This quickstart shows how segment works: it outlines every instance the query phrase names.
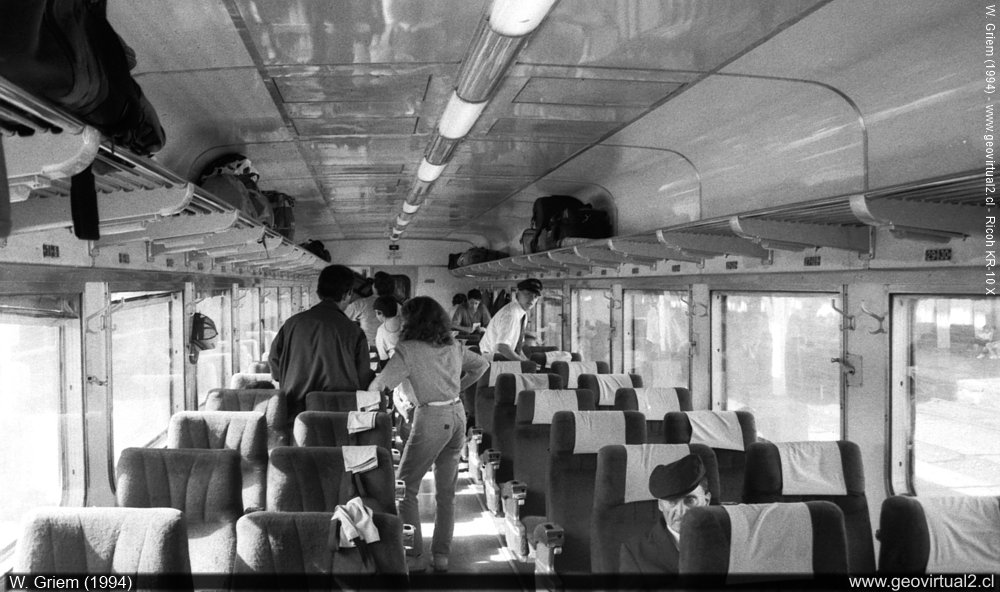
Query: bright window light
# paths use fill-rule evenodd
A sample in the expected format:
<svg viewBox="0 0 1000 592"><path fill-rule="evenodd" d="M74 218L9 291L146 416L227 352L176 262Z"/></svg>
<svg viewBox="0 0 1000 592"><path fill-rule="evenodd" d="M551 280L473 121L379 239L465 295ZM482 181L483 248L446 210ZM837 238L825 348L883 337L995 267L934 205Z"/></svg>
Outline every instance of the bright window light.
<svg viewBox="0 0 1000 592"><path fill-rule="evenodd" d="M453 92L438 124L438 131L444 137L450 139L462 138L467 135L486 107L487 102L471 103L460 98L457 94Z"/></svg>
<svg viewBox="0 0 1000 592"><path fill-rule="evenodd" d="M532 32L547 15L556 0L494 0L490 14L490 27L499 34L512 37L520 37Z"/></svg>

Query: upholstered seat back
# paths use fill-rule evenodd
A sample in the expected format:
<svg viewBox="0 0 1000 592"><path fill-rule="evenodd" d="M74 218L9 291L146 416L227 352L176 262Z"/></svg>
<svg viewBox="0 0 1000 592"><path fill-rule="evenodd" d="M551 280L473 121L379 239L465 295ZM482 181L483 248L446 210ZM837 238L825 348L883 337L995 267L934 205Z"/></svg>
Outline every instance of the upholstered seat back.
<svg viewBox="0 0 1000 592"><path fill-rule="evenodd" d="M235 570L236 574L286 574L290 576L308 574L353 573L362 566L356 549L340 549L335 552L328 545L333 514L322 512L267 512L252 513L241 518L237 525L237 559ZM379 533L379 541L367 545L378 574L403 575L407 572L402 537L402 525L398 517L389 514L374 512L372 520ZM290 589L296 587L290 580L286 585Z"/></svg>
<svg viewBox="0 0 1000 592"><path fill-rule="evenodd" d="M346 412L358 410L358 391L314 391L307 394L305 398L306 411L319 411ZM386 402L383 396L377 411L386 411Z"/></svg>
<svg viewBox="0 0 1000 592"><path fill-rule="evenodd" d="M235 551L235 524L244 508L241 492L241 471L239 454L234 450L126 448L122 453L118 464L116 493L119 506L138 508L172 508L182 511L186 522L191 566L195 572L226 573L231 572Z"/></svg>
<svg viewBox="0 0 1000 592"><path fill-rule="evenodd" d="M746 450L757 438L754 416L748 411L695 411L693 412L670 412L665 414L662 421L663 429L661 442L678 444L693 443L705 444L712 448L718 461L721 487L721 502L742 502L746 467Z"/></svg>
<svg viewBox="0 0 1000 592"><path fill-rule="evenodd" d="M63 573L89 574L190 573L187 533L182 513L174 508L35 508L28 514L18 541L13 566L14 573L54 574Z"/></svg>
<svg viewBox="0 0 1000 592"><path fill-rule="evenodd" d="M351 412L306 411L299 414L296 418L293 430L293 441L296 446L351 446L374 445L390 450L392 441L392 430L391 419L387 412L376 412L374 416L374 425L371 429L350 433L348 421Z"/></svg>
<svg viewBox="0 0 1000 592"><path fill-rule="evenodd" d="M714 453L707 446L694 444L645 444L641 445L611 445L602 447L598 453L595 479L591 529L591 571L595 573L616 573L619 569L619 557L622 543L631 538L644 535L661 516L655 499L648 489L649 476L656 466L673 462L689 454L697 454L705 465L712 504L718 504L719 484L718 469Z"/></svg>
<svg viewBox="0 0 1000 592"><path fill-rule="evenodd" d="M551 371L560 375L566 388L584 388L579 385L579 376L583 374L605 374L610 373L610 367L607 361L596 361L590 362L582 361L560 362L553 362L551 365Z"/></svg>
<svg viewBox="0 0 1000 592"><path fill-rule="evenodd" d="M244 508L263 509L267 457L267 431L263 414L258 412L222 411L196 412L187 411L174 414L169 422L167 444L168 448L185 449L230 449L239 452L241 459L242 490Z"/></svg>
<svg viewBox="0 0 1000 592"><path fill-rule="evenodd" d="M522 373L527 374L536 372L538 367L534 362L527 361L515 362L500 360L493 360L487 372L476 382L474 409L475 407L475 426L483 430L483 441L480 448L484 450L494 446L494 434L495 384L502 373Z"/></svg>
<svg viewBox="0 0 1000 592"><path fill-rule="evenodd" d="M571 390L523 390L517 396L514 447L513 478L527 484L528 492L522 511L522 516L544 516L546 511L546 497L548 474L551 425L554 415L560 411L595 411L594 396L591 391L575 389Z"/></svg>
<svg viewBox="0 0 1000 592"><path fill-rule="evenodd" d="M360 496L366 505L376 512L396 514L394 495L394 475L389 451L383 448L376 448L377 467L356 475L346 471L343 447L278 447L271 452L268 471L266 508L270 511L301 512L331 512L339 505L345 503L354 497Z"/></svg>
<svg viewBox="0 0 1000 592"><path fill-rule="evenodd" d="M269 389L214 389L209 392L205 407L205 411L255 411L263 413L268 431L268 449L287 444L287 409L284 391Z"/></svg>
<svg viewBox="0 0 1000 592"><path fill-rule="evenodd" d="M641 377L635 374L617 374L603 373L601 374L580 374L579 379L579 388L591 390L596 395L598 409L613 409L617 391L621 388L638 388L644 386Z"/></svg>
<svg viewBox="0 0 1000 592"><path fill-rule="evenodd" d="M847 575L847 551L843 514L835 504L824 501L810 501L803 503L786 503L714 506L693 508L684 516L680 547L679 571L681 575L694 574L709 578L698 583L719 585L790 579L810 580L817 575Z"/></svg>
<svg viewBox="0 0 1000 592"><path fill-rule="evenodd" d="M557 564L560 572L575 572L590 573L590 527L598 449L604 445L619 444L641 444L645 442L646 423L642 414L636 411L559 411L554 414L551 425L549 467L547 483L546 517L565 529L565 543Z"/></svg>
<svg viewBox="0 0 1000 592"><path fill-rule="evenodd" d="M961 573L1000 573L1000 496L977 497L959 496L936 498L893 496L884 500L881 511L879 533L880 546L878 567L879 573L890 574Z"/></svg>
<svg viewBox="0 0 1000 592"><path fill-rule="evenodd" d="M539 391L549 389L557 390L562 388L561 378L555 374L526 373L516 374L505 373L498 376L494 390L493 437L491 448L501 452L500 464L495 474L498 484L513 479L513 461L515 454L514 431L517 397L519 393L525 390L534 390Z"/></svg>
<svg viewBox="0 0 1000 592"><path fill-rule="evenodd" d="M615 394L614 409L623 410L636 410L641 412L646 416L647 434L647 442L665 442L663 434L663 417L670 411L689 411L693 409L690 390L683 387L646 387L637 389L626 387L617 390Z"/></svg>
<svg viewBox="0 0 1000 592"><path fill-rule="evenodd" d="M751 503L789 502L824 500L836 504L843 512L848 544L848 567L852 574L874 573L875 559L871 525L865 490L864 471L859 447L854 442L838 441L834 442L799 442L779 443L761 442L752 444L747 448L744 502Z"/></svg>

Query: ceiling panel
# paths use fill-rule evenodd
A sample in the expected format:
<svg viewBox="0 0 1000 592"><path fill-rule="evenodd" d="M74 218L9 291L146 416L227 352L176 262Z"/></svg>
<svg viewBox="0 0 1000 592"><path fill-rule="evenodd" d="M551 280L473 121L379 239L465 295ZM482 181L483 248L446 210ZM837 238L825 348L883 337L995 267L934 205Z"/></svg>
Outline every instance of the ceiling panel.
<svg viewBox="0 0 1000 592"><path fill-rule="evenodd" d="M282 99L287 102L366 102L374 98L379 102L398 102L414 104L422 100L429 85L430 76L343 76L299 78L276 78L275 83Z"/></svg>
<svg viewBox="0 0 1000 592"><path fill-rule="evenodd" d="M489 135L503 135L526 136L536 138L542 138L571 139L581 141L595 141L605 134L619 127L621 123L617 121L596 121L553 119L536 119L503 117L498 119L489 129Z"/></svg>
<svg viewBox="0 0 1000 592"><path fill-rule="evenodd" d="M292 119L295 127L299 134L306 136L378 135L412 133L416 126L417 118L410 117L388 118L354 117L350 118L308 119Z"/></svg>
<svg viewBox="0 0 1000 592"><path fill-rule="evenodd" d="M616 106L647 106L665 97L678 88L681 84L675 83L590 79L562 79L543 77L536 77L529 80L514 101L520 103L537 103L573 105Z"/></svg>

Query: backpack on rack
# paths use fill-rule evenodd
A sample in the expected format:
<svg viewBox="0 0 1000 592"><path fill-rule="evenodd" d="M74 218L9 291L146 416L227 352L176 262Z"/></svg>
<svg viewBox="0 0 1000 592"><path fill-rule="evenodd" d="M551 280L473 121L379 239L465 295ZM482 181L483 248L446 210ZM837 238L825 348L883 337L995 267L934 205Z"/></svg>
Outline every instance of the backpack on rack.
<svg viewBox="0 0 1000 592"><path fill-rule="evenodd" d="M564 211L558 223L556 235L559 246L567 246L566 241L572 239L588 239L607 238L612 236L612 226L608 213L603 210L594 208L590 205L586 205L578 209Z"/></svg>
<svg viewBox="0 0 1000 592"><path fill-rule="evenodd" d="M576 210L583 207L583 203L571 196L561 195L551 195L536 199L533 205L532 218L532 227L536 232L534 237L530 244L531 252L538 252L556 248L558 244L558 224L565 211Z"/></svg>
<svg viewBox="0 0 1000 592"><path fill-rule="evenodd" d="M155 111L130 73L136 62L134 53L117 34L106 18L106 0L3 0L0 4L0 21L6 25L0 39L0 75L32 94L54 104L96 128L117 143L140 155L151 155L163 147L165 135Z"/></svg>
<svg viewBox="0 0 1000 592"><path fill-rule="evenodd" d="M294 240L295 223L294 214L294 198L282 192L276 191L264 191L263 193L269 202L273 212L273 229L290 241Z"/></svg>
<svg viewBox="0 0 1000 592"><path fill-rule="evenodd" d="M299 246L309 252L321 259L327 262L331 261L332 257L329 251L325 247L323 243L318 240L312 239L299 244Z"/></svg>
<svg viewBox="0 0 1000 592"><path fill-rule="evenodd" d="M274 227L274 214L269 200L258 187L259 174L246 157L240 154L225 154L211 162L204 168L199 184L203 189L219 198L224 202L243 213L253 221L270 227Z"/></svg>

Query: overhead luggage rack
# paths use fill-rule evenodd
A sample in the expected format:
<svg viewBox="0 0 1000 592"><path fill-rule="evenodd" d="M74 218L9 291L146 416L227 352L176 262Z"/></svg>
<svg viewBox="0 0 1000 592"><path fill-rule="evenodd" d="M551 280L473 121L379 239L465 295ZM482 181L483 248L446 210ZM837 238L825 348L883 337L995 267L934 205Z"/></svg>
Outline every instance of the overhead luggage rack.
<svg viewBox="0 0 1000 592"><path fill-rule="evenodd" d="M718 257L743 257L768 263L773 261L774 251L799 251L824 248L843 250L870 260L875 254L875 230L885 227L895 238L935 244L983 234L981 198L984 175L978 172L969 173L857 194L687 223L632 235L587 241L576 245L528 255L521 255L451 270L457 276L502 279L512 279L525 275L524 271L567 272L600 269L618 269L622 264L652 268L664 261L694 263L702 267L706 260Z"/></svg>
<svg viewBox="0 0 1000 592"><path fill-rule="evenodd" d="M35 98L0 77L0 128L6 164L6 183L10 190L12 235L23 235L72 227L69 200L72 176L91 165L99 198L101 238L88 246L92 254L107 248L145 242L150 260L158 255L189 254L207 257L218 263L276 272L303 272L324 267L325 262L159 164L108 143L97 130Z"/></svg>

